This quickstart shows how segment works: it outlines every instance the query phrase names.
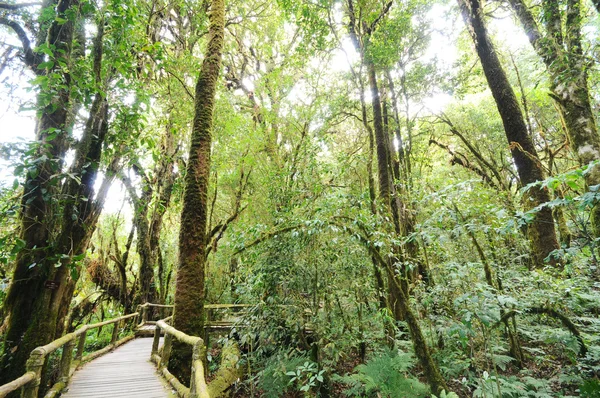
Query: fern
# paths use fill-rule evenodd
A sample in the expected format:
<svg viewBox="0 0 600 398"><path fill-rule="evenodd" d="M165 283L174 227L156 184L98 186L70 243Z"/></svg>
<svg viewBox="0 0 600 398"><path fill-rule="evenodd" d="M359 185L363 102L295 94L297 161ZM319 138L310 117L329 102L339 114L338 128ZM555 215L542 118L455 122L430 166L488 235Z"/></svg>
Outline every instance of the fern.
<svg viewBox="0 0 600 398"><path fill-rule="evenodd" d="M597 379L591 379L585 381L581 387L580 386L581 397L586 398L600 398L600 381Z"/></svg>
<svg viewBox="0 0 600 398"><path fill-rule="evenodd" d="M294 370L305 362L308 358L301 356L292 356L290 357L282 355L272 357L268 360L263 371L262 370L259 385L263 392L263 396L269 398L275 398L280 397L289 390L291 377L285 373L291 370Z"/></svg>
<svg viewBox="0 0 600 398"><path fill-rule="evenodd" d="M493 354L492 358L495 365L503 371L505 371L507 367L507 366L510 362L514 361L514 358L510 356L498 354Z"/></svg>
<svg viewBox="0 0 600 398"><path fill-rule="evenodd" d="M483 377L478 387L473 393L473 398L488 397L517 398L525 397L538 398L545 398L555 396L548 381L531 377L525 377L521 380L514 376L507 377L499 376L490 376L485 371ZM497 389L500 384L500 391Z"/></svg>
<svg viewBox="0 0 600 398"><path fill-rule="evenodd" d="M420 382L415 378L408 377L405 373L414 365L414 359L411 354L405 353L398 354L392 351L388 351L379 356L371 359L366 364L355 367L356 374L336 378L347 385L348 389L344 392L348 396L373 396L377 395L388 398L419 397L426 397L428 393L428 387Z"/></svg>

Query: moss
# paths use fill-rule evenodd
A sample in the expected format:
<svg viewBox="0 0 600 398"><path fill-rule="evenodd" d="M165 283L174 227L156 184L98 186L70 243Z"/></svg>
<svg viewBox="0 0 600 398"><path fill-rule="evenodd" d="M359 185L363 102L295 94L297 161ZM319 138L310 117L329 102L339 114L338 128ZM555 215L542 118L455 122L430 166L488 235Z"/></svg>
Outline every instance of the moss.
<svg viewBox="0 0 600 398"><path fill-rule="evenodd" d="M221 67L222 50L224 41L225 9L224 0L216 0L212 2L210 18L209 37L206 53L196 85L193 126L185 182L179 245L179 265L177 273L173 326L177 329L189 335L202 336L204 331L204 291L207 248L206 230L207 226L208 188L210 177L210 158L216 86ZM190 375L191 351L189 347L174 342L169 367L175 375L183 380L188 380Z"/></svg>
<svg viewBox="0 0 600 398"><path fill-rule="evenodd" d="M225 397L229 389L232 385L240 376L240 370L237 366L241 355L238 345L234 342L230 342L223 346L221 364L213 380L208 386L210 397L215 398Z"/></svg>

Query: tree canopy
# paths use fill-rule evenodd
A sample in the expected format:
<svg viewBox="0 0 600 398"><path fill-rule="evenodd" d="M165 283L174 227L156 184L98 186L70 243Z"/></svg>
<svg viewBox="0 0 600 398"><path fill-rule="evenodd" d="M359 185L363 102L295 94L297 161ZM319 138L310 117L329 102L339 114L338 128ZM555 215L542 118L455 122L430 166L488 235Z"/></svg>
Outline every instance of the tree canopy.
<svg viewBox="0 0 600 398"><path fill-rule="evenodd" d="M0 0L0 386L22 375L31 351L89 323L131 313L144 303L174 305L172 326L207 342L204 360L221 396L420 397L600 397L600 130L600 8L597 1L569 0L447 1L401 0L124 0L46 0L39 2ZM180 380L189 380L191 348L174 343L168 367ZM48 357L39 393L41 397L57 378L56 358ZM248 304L240 313L209 316L208 304ZM209 332L207 325L229 315L235 324L222 333ZM101 346L111 337L100 331L85 344ZM237 370L221 378L219 360ZM150 309L155 320L170 315Z"/></svg>

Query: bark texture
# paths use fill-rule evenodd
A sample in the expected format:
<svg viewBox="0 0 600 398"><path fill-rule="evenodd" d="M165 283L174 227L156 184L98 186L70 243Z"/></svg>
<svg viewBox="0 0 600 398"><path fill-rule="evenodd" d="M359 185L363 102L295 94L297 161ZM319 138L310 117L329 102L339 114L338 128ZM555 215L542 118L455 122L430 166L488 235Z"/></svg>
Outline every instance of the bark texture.
<svg viewBox="0 0 600 398"><path fill-rule="evenodd" d="M36 134L38 145L36 153L37 163L34 171L29 172L26 178L21 205L21 230L20 239L26 242L25 247L17 256L14 273L4 306L8 314L8 319L4 344L5 354L0 365L0 385L23 374L25 362L30 353L36 346L47 343L52 339L56 325L51 322L52 317L50 303L54 292L46 285L47 281L53 279L54 267L48 255L51 250L49 241L53 229L50 224L53 217L52 195L58 194L59 181L56 176L67 148L67 121L71 99L69 90L71 79L69 73L62 73L57 65L45 73L58 73L64 82L53 95L42 89L38 96L38 116ZM56 46L55 55L68 64L71 52L74 30L74 20L65 16L69 9L78 3L71 0L61 0L56 5L56 15L67 20L63 25L55 20L48 29L47 43Z"/></svg>
<svg viewBox="0 0 600 398"><path fill-rule="evenodd" d="M472 38L489 86L501 117L506 135L522 186L527 185L544 179L544 173L533 142L527 128L519 103L490 39L484 22L482 6L479 0L458 0L466 24ZM551 210L547 207L543 207L537 214L527 229L535 267L541 267L544 263L544 259L554 250L559 248ZM524 206L527 211L551 200L547 190L534 186L524 197Z"/></svg>
<svg viewBox="0 0 600 398"><path fill-rule="evenodd" d="M22 230L21 237L26 243L26 248L18 254L15 272L9 291L6 303L9 316L2 367L8 370L0 372L0 382L22 373L25 361L33 348L47 343L64 333L64 323L79 273L80 266L73 258L84 253L92 236L112 179L110 169L97 194L94 188L101 157L103 144L108 132L108 103L103 94L98 93L94 98L83 134L75 148L74 160L62 185L60 180L64 177L62 160L68 148L67 140L74 113L74 107L69 96L70 77L63 73L62 77L66 85L60 89L58 96L52 96L52 103L43 106L47 94L42 90L39 99L40 106L37 135L39 146L38 158L47 160L39 162L37 173L30 173L26 180L22 204ZM56 46L55 54L60 54L66 64L72 63L76 51L71 49L78 17L78 2L61 1L57 6L57 17L62 18L67 22L55 21L49 30L49 42ZM98 92L103 92L101 77L103 29L100 25L94 45L93 53L95 81L98 85ZM83 38L78 38L80 46L78 50L81 56Z"/></svg>
<svg viewBox="0 0 600 398"><path fill-rule="evenodd" d="M205 56L197 82L195 94L195 111L188 163L187 164L179 241L179 264L177 274L173 325L176 329L191 335L202 336L204 323L205 276L207 241L208 184L210 176L211 146L216 85L219 77L224 39L225 9L225 0L213 0L210 12L209 38ZM189 363L190 353L185 348L174 345L172 359L170 365L173 370L180 374Z"/></svg>
<svg viewBox="0 0 600 398"><path fill-rule="evenodd" d="M566 128L571 147L581 166L586 166L592 161L600 160L600 138L591 104L588 82L588 62L583 52L581 33L581 0L567 0L565 11L561 11L558 0L542 1L542 10L544 17L545 34L542 33L533 14L523 0L510 0L510 4L521 23L534 49L544 62L551 77L551 95L557 104ZM589 186L600 184L600 166L596 166L586 175L586 181ZM595 235L600 237L600 205L593 209L592 220ZM595 8L600 11L600 1L594 0Z"/></svg>

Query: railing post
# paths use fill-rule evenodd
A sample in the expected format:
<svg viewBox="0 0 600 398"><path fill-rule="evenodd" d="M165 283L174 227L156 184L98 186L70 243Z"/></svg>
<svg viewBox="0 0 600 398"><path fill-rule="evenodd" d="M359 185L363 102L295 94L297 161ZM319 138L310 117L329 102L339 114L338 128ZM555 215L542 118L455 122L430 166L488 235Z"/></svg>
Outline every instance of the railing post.
<svg viewBox="0 0 600 398"><path fill-rule="evenodd" d="M114 323L114 327L112 333L111 339L111 343L109 344L113 344L117 341L119 330L119 326L121 322L122 321L118 321Z"/></svg>
<svg viewBox="0 0 600 398"><path fill-rule="evenodd" d="M81 334L79 337L78 345L77 346L76 355L75 359L77 360L81 360L82 358L85 346L86 337L87 331L87 327Z"/></svg>
<svg viewBox="0 0 600 398"><path fill-rule="evenodd" d="M70 374L70 370L73 353L74 346L75 344L74 340L71 340L63 346L63 350L60 365L60 380L65 383L67 383L69 379Z"/></svg>
<svg viewBox="0 0 600 398"><path fill-rule="evenodd" d="M138 311L135 312L138 312L138 314L134 316L132 321L133 323L133 327L134 329L137 328L138 324L139 317L139 308Z"/></svg>
<svg viewBox="0 0 600 398"><path fill-rule="evenodd" d="M210 325L212 321L213 317L211 316L212 314L212 309L207 309L205 313L206 313L206 316L204 324L204 331L203 329L204 334L203 337L206 342L208 337Z"/></svg>
<svg viewBox="0 0 600 398"><path fill-rule="evenodd" d="M203 340L199 340L193 347L191 370L190 391L190 398L202 398L207 397L206 384L204 370L203 360L206 355L206 351Z"/></svg>
<svg viewBox="0 0 600 398"><path fill-rule="evenodd" d="M159 367L167 367L170 358L172 342L172 337L169 333L165 333L162 355Z"/></svg>
<svg viewBox="0 0 600 398"><path fill-rule="evenodd" d="M35 372L35 379L26 385L23 389L22 398L37 398L39 388L41 381L41 377L42 369L44 362L45 358L45 354L42 350L38 351L38 349L34 349L31 354L26 364L26 372Z"/></svg>
<svg viewBox="0 0 600 398"><path fill-rule="evenodd" d="M142 324L144 324L146 323L148 319L147 320L148 314L148 308L147 304L144 304L142 307Z"/></svg>
<svg viewBox="0 0 600 398"><path fill-rule="evenodd" d="M161 328L157 325L156 326L154 331L154 335L152 348L151 357L158 353L159 344Z"/></svg>

